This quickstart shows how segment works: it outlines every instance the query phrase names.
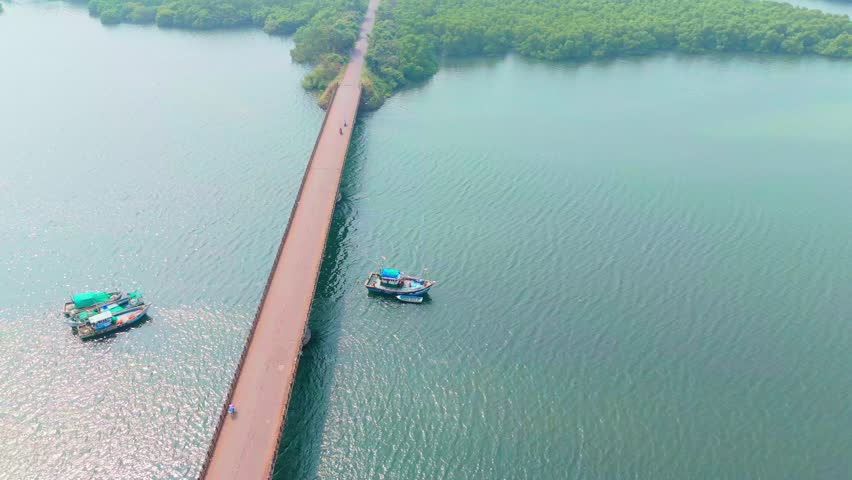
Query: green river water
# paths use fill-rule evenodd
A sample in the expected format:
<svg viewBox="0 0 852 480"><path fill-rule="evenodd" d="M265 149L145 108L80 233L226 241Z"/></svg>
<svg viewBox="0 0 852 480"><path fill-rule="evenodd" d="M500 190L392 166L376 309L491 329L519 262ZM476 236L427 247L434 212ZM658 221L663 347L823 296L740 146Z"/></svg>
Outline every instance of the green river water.
<svg viewBox="0 0 852 480"><path fill-rule="evenodd" d="M516 58L449 62L428 84L403 92L357 122L310 323L314 335L302 358L276 470L278 479L846 479L852 471L852 374L852 158L852 63L813 58L662 56L587 65L543 64ZM0 19L0 392L0 479L176 479L196 476L323 114L298 84L306 69L289 63L290 42L257 32L191 33L132 26L105 28L78 8L60 4L10 4ZM149 322L104 341L82 344L62 325L57 309L71 291L113 286L140 288L154 305ZM383 254L393 266L439 280L429 302L416 306L367 296L362 281Z"/></svg>

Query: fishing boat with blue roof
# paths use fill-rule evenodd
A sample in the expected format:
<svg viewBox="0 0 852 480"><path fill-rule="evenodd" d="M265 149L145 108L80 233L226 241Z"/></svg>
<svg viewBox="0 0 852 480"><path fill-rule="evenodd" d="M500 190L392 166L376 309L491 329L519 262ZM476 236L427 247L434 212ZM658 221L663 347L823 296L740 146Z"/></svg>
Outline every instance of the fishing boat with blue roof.
<svg viewBox="0 0 852 480"><path fill-rule="evenodd" d="M371 272L366 281L365 286L369 292L397 297L420 297L428 293L429 290L438 282L408 275L396 269L386 268L381 268L380 272Z"/></svg>

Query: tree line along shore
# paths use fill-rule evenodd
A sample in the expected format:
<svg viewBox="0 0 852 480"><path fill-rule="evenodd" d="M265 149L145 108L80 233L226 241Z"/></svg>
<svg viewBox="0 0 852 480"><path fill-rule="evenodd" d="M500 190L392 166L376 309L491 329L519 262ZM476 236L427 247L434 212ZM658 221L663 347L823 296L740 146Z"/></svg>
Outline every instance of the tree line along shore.
<svg viewBox="0 0 852 480"><path fill-rule="evenodd" d="M384 0L379 8L367 55L362 108L377 109L390 95L408 85L426 80L437 72L441 57L499 55L511 52L530 58L552 61L582 61L667 52L694 54L713 52L743 52L790 55L818 55L841 58L852 58L852 23L846 15L834 15L777 2L754 0ZM254 26L274 35L293 35L295 46L291 52L294 61L315 67L302 81L304 88L323 92L319 103L327 103L357 36L367 0L88 0L89 12L105 24L128 23L154 23L163 28L211 29Z"/></svg>

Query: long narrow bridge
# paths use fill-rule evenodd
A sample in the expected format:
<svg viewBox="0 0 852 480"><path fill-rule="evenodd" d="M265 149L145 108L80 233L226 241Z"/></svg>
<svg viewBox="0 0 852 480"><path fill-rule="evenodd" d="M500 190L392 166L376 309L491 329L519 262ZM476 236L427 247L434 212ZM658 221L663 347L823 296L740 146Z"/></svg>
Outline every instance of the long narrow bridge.
<svg viewBox="0 0 852 480"><path fill-rule="evenodd" d="M361 78L369 33L372 29L379 0L370 0L366 15L348 65L327 112L303 178L302 183L245 347L223 408L200 477L213 480L253 480L267 478L271 476L299 358L346 156L361 92ZM238 408L235 417L227 416L227 406L231 402Z"/></svg>

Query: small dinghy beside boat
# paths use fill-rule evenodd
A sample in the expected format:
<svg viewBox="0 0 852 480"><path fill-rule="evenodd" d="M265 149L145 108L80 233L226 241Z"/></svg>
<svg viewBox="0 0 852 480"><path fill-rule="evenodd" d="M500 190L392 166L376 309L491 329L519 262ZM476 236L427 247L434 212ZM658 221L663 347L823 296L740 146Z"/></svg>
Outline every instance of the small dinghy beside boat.
<svg viewBox="0 0 852 480"><path fill-rule="evenodd" d="M396 298L401 301L403 302L410 303L422 303L423 301L423 297L421 296L403 295L397 295Z"/></svg>
<svg viewBox="0 0 852 480"><path fill-rule="evenodd" d="M380 272L371 272L366 281L365 286L369 292L393 296L402 301L410 301L399 297L420 297L428 293L429 291L437 282L407 275L395 269L386 268L382 268Z"/></svg>

